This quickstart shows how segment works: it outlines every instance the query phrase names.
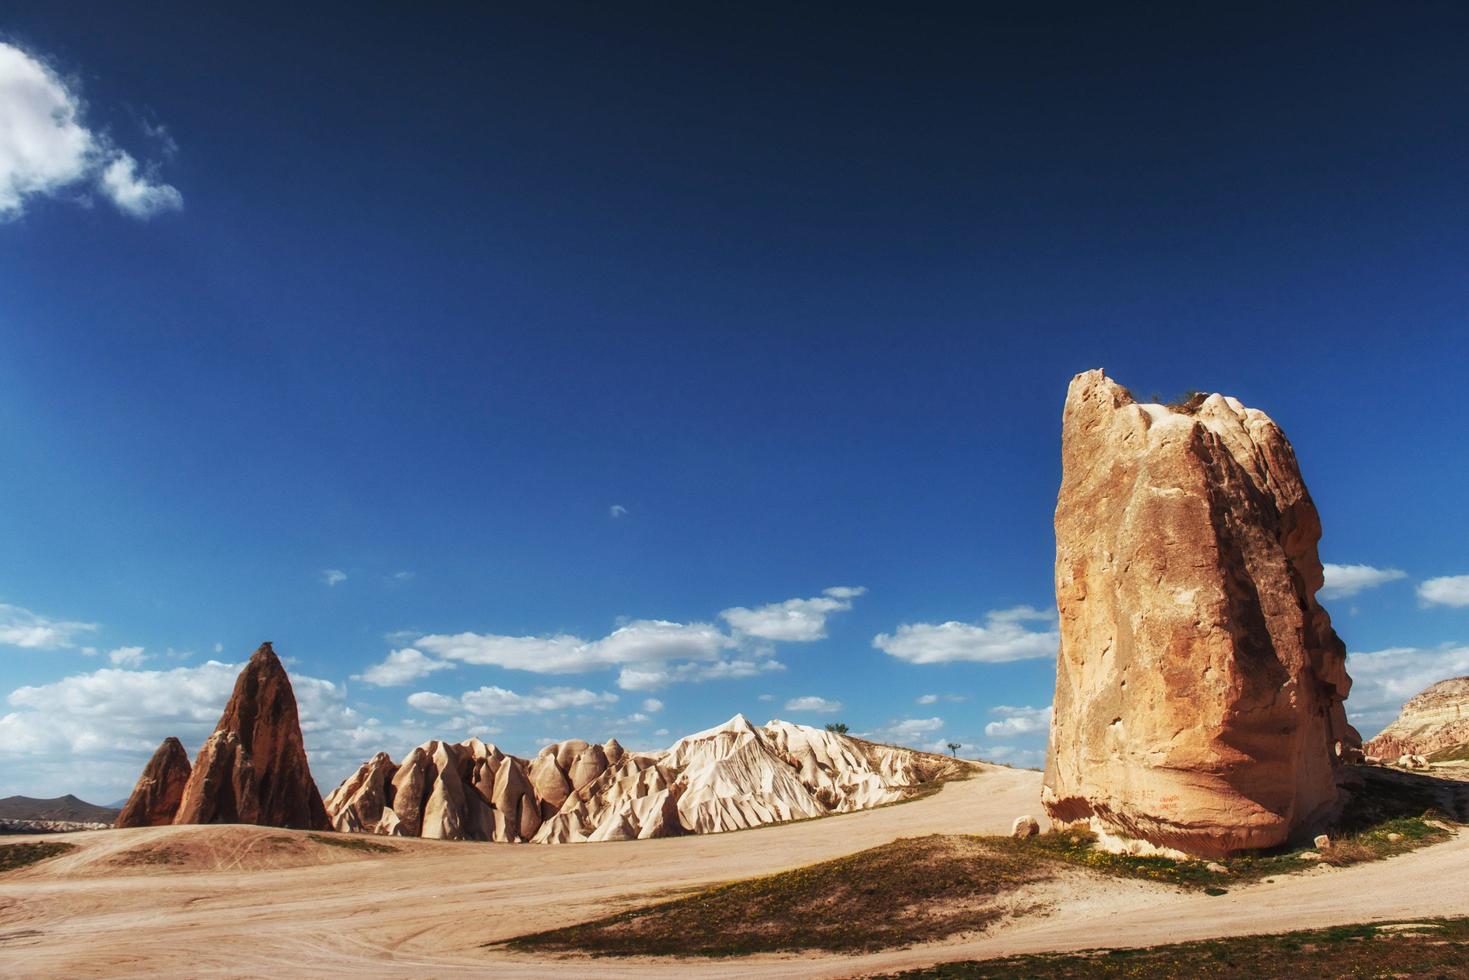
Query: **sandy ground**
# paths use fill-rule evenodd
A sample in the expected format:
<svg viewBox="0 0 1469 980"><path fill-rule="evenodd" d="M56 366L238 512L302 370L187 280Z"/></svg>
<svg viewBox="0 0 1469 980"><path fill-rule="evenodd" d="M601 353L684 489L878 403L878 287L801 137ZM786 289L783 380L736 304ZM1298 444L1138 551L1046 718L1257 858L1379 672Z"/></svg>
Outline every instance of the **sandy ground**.
<svg viewBox="0 0 1469 980"><path fill-rule="evenodd" d="M986 767L981 774L919 801L862 813L730 834L636 842L546 846L393 840L404 853L370 856L313 843L293 832L246 827L158 828L65 835L80 851L0 879L0 974L7 976L292 976L340 973L358 976L423 976L449 971L510 978L559 975L607 978L690 975L787 977L846 976L984 956L1114 945L1148 945L1198 938L1394 918L1469 913L1469 836L1390 861L1288 877L1211 897L1129 882L1062 896L1051 914L1013 923L993 935L860 957L815 955L679 961L531 957L481 946L529 931L578 922L696 886L804 865L908 836L936 833L1004 833L1016 815L1037 811L1039 773ZM136 856L162 850L170 863L136 864Z"/></svg>

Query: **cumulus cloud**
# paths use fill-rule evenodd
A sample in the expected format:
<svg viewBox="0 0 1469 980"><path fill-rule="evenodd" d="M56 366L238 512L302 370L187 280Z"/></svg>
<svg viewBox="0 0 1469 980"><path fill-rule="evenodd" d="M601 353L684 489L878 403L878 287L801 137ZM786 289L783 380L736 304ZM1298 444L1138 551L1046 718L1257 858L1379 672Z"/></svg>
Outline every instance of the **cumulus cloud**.
<svg viewBox="0 0 1469 980"><path fill-rule="evenodd" d="M637 620L617 629L602 639L589 641L567 634L540 637L466 633L451 635L432 634L418 638L416 646L445 659L540 673L572 673L627 664L680 660L712 660L732 645L732 640L713 625L700 623L684 624L660 620Z"/></svg>
<svg viewBox="0 0 1469 980"><path fill-rule="evenodd" d="M129 667L136 667L141 665L145 660L149 659L144 653L144 648L140 646L118 647L109 652L108 656L111 663L116 666Z"/></svg>
<svg viewBox="0 0 1469 980"><path fill-rule="evenodd" d="M183 207L179 190L158 180L153 168L141 166L133 156L114 145L106 134L95 132L86 126L81 99L56 72L41 60L11 44L0 42L0 221L21 216L29 199L40 196L53 196L65 190L92 189L111 200L120 211L140 219Z"/></svg>
<svg viewBox="0 0 1469 980"><path fill-rule="evenodd" d="M453 714L462 710L460 701L456 698L432 692L416 692L406 697L406 702L412 707L418 710L433 714Z"/></svg>
<svg viewBox="0 0 1469 980"><path fill-rule="evenodd" d="M425 656L421 651L410 647L391 651L383 662L370 667L361 674L352 676L354 680L360 680L373 686L384 687L403 685L439 670L452 669L454 665Z"/></svg>
<svg viewBox="0 0 1469 980"><path fill-rule="evenodd" d="M785 710L793 712L820 713L834 713L842 710L844 704L839 700L831 700L817 696L803 696L788 700L785 704Z"/></svg>
<svg viewBox="0 0 1469 980"><path fill-rule="evenodd" d="M523 695L500 687L489 686L465 693L460 700L465 710L473 714L493 716L511 714L541 713L576 708L595 707L616 703L617 695L607 692L600 693L589 690L564 687L541 688L531 694Z"/></svg>
<svg viewBox="0 0 1469 980"><path fill-rule="evenodd" d="M1418 586L1417 593L1421 601L1426 605L1442 605L1459 608L1469 607L1469 575L1460 575L1431 578L1426 580Z"/></svg>
<svg viewBox="0 0 1469 980"><path fill-rule="evenodd" d="M939 624L901 624L893 634L877 634L872 646L896 658L917 664L943 663L960 661L994 663L1054 657L1059 642L1054 613L1040 611L1028 606L989 612L983 625L951 621ZM1049 628L1034 631L1026 626L1027 622L1044 622Z"/></svg>
<svg viewBox="0 0 1469 980"><path fill-rule="evenodd" d="M656 690L674 683L696 683L714 680L746 679L765 672L785 670L784 665L773 659L736 658L709 662L696 662L623 667L616 682L621 689L633 691Z"/></svg>
<svg viewBox="0 0 1469 980"><path fill-rule="evenodd" d="M178 736L192 754L211 732L229 698L242 665L210 661L202 665L161 670L128 670L111 667L45 684L21 687L8 696L9 712L0 716L0 754L8 786L17 792L30 788L50 794L92 787L115 798L130 788L143 764L166 735ZM293 674L292 682L313 775L329 789L369 753L387 746L403 748L404 733L362 715L347 704L344 686L302 674ZM64 784L53 781L64 776L75 780Z"/></svg>
<svg viewBox="0 0 1469 980"><path fill-rule="evenodd" d="M931 717L929 718L910 718L891 721L875 733L878 737L890 741L908 744L925 736L934 734L942 730L945 724L941 717Z"/></svg>
<svg viewBox="0 0 1469 980"><path fill-rule="evenodd" d="M1370 737L1395 718L1405 701L1437 681L1469 674L1469 646L1449 645L1436 648L1398 647L1374 652L1349 654L1346 667L1354 683L1345 705L1350 719L1366 737Z"/></svg>
<svg viewBox="0 0 1469 980"><path fill-rule="evenodd" d="M52 619L18 606L0 603L0 645L8 645L28 649L48 650L74 647L74 641L80 634L94 632L99 628L96 623Z"/></svg>
<svg viewBox="0 0 1469 980"><path fill-rule="evenodd" d="M1397 569L1380 569L1366 564L1342 564L1324 563L1323 567L1325 583L1318 593L1319 597L1326 599L1344 598L1354 596L1367 589L1374 588L1389 582L1405 578L1407 573Z"/></svg>
<svg viewBox="0 0 1469 980"><path fill-rule="evenodd" d="M986 736L994 738L1003 738L1044 732L1048 731L1053 707L1036 708L1028 706L1016 707L1002 705L991 709L991 714L997 715L1001 720L986 724L984 731Z"/></svg>
<svg viewBox="0 0 1469 980"><path fill-rule="evenodd" d="M737 632L767 640L787 642L809 642L826 638L826 620L834 613L852 609L852 600L866 593L865 587L836 586L825 590L820 597L802 599L795 598L750 609L743 607L732 607L721 612L720 616Z"/></svg>
<svg viewBox="0 0 1469 980"><path fill-rule="evenodd" d="M324 569L321 575L321 579L324 584L328 586L334 586L346 581L348 577L344 571L337 569Z"/></svg>
<svg viewBox="0 0 1469 980"><path fill-rule="evenodd" d="M664 704L661 700L654 698L648 698L643 701L641 707L644 712L653 713L657 713L663 709Z"/></svg>
<svg viewBox="0 0 1469 980"><path fill-rule="evenodd" d="M924 694L915 699L916 703L922 705L930 705L942 701L957 703L967 701L967 696L948 694Z"/></svg>
<svg viewBox="0 0 1469 980"><path fill-rule="evenodd" d="M626 516L629 510L624 506L620 504L614 504L609 507L609 515L614 519Z"/></svg>

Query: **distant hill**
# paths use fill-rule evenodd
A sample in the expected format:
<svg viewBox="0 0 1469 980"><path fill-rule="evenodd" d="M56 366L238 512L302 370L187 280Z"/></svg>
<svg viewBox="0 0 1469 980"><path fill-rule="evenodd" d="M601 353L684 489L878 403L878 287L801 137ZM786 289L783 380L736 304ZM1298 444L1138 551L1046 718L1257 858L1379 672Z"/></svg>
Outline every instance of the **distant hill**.
<svg viewBox="0 0 1469 980"><path fill-rule="evenodd" d="M47 820L86 823L112 823L120 811L116 808L100 806L86 802L72 795L50 799L40 799L21 796L12 796L0 800L0 820Z"/></svg>

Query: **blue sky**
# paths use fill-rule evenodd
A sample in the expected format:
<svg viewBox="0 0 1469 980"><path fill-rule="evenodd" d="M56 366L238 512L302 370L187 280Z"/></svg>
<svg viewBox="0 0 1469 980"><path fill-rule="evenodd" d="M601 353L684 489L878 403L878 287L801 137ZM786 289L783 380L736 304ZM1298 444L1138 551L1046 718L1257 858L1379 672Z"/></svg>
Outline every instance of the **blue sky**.
<svg viewBox="0 0 1469 980"><path fill-rule="evenodd" d="M319 780L328 787L372 752L477 730L512 752L573 734L652 748L734 714L847 724L879 737L1038 765L1054 677L1051 574L1061 399L1072 374L1098 365L1138 393L1221 390L1269 412L1292 438L1324 521L1323 558L1343 567L1326 602L1354 657L1353 717L1370 733L1428 681L1469 672L1465 283L1469 72L1460 45L1469 15L1449 4L1336 4L1328 14L1235 5L1218 13L982 12L962 7L560 7L550 12L360 4L328 13L262 3L238 10L20 1L0 14L0 262L0 790L117 799L165 734L196 746L224 703L235 665L265 638L290 660Z"/></svg>

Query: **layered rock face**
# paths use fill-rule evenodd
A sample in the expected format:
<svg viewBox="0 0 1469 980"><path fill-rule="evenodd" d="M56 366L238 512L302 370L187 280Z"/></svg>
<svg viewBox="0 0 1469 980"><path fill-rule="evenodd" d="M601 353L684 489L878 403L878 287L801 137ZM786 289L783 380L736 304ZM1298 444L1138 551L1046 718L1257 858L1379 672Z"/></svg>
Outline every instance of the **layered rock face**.
<svg viewBox="0 0 1469 980"><path fill-rule="evenodd" d="M330 825L319 793L309 771L295 698L285 669L268 642L259 647L237 679L235 688L215 731L201 749L183 791L174 823L184 824L217 823L248 823L302 829L327 829Z"/></svg>
<svg viewBox="0 0 1469 980"><path fill-rule="evenodd" d="M723 725L681 739L663 753L628 753L614 739L600 745L575 739L546 746L533 761L509 756L475 738L457 745L434 740L417 748L398 766L380 752L327 797L326 807L337 830L454 839L552 843L639 839L721 831L873 806L899 799L909 787L958 771L962 763L778 721L759 728L738 715Z"/></svg>
<svg viewBox="0 0 1469 980"><path fill-rule="evenodd" d="M1061 645L1043 800L1053 822L1088 822L1101 833L1203 857L1273 846L1335 809L1338 767L1361 746L1341 705L1350 690L1344 647L1315 597L1324 580L1317 549L1321 526L1288 440L1265 414L1217 393L1177 408L1136 403L1130 393L1097 370L1076 376L1068 391L1063 424L1063 477L1055 517Z"/></svg>
<svg viewBox="0 0 1469 980"><path fill-rule="evenodd" d="M164 740L146 766L113 826L120 828L167 825L173 823L191 772L190 762L182 744L177 738L170 736Z"/></svg>
<svg viewBox="0 0 1469 980"><path fill-rule="evenodd" d="M1367 754L1388 761L1394 761L1405 755L1415 755L1427 758L1469 745L1469 677L1460 677L1437 682L1405 703L1398 718L1363 747Z"/></svg>

